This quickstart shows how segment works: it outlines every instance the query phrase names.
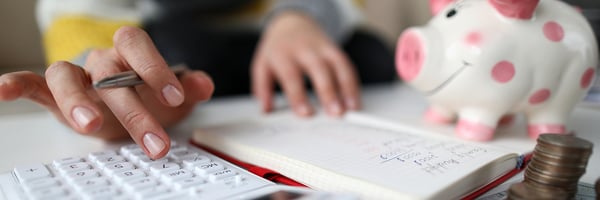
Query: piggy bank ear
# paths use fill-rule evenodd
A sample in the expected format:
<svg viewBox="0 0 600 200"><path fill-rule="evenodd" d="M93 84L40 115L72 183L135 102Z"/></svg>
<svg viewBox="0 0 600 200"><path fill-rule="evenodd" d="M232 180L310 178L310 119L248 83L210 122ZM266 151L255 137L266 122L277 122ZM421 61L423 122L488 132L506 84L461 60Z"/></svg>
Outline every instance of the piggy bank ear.
<svg viewBox="0 0 600 200"><path fill-rule="evenodd" d="M523 19L531 19L537 7L539 0L489 0L490 4L501 14L506 17L510 18Z"/></svg>
<svg viewBox="0 0 600 200"><path fill-rule="evenodd" d="M455 1L453 0L429 0L430 8L432 15L434 16L436 15L447 6Z"/></svg>

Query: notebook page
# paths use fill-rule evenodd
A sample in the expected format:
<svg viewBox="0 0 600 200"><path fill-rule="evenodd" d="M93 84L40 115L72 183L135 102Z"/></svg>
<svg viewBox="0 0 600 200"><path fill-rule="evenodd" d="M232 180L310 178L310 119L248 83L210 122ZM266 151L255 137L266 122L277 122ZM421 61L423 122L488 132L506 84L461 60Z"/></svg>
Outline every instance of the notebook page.
<svg viewBox="0 0 600 200"><path fill-rule="evenodd" d="M225 128L203 131L212 133L211 137L223 137L223 140L232 141L269 152L273 152L345 176L379 185L394 191L420 197L427 197L453 186L471 172L499 158L506 159L508 153L489 147L454 141L434 139L408 133L386 130L342 121L328 120L322 121L318 120L288 123L283 122L263 124L255 123L239 123L235 125L231 124ZM504 172L513 168L516 159L504 169L494 169ZM308 173L303 175L316 177L328 175ZM494 178L495 177L479 177L483 180ZM466 186L474 189L480 185ZM489 173L497 175L499 172Z"/></svg>

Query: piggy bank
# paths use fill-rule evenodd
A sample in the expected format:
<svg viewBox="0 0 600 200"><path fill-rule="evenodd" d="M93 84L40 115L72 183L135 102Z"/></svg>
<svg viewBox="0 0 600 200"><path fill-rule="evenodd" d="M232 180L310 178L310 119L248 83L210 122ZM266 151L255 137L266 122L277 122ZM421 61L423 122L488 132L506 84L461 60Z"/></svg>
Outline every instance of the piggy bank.
<svg viewBox="0 0 600 200"><path fill-rule="evenodd" d="M431 105L425 115L427 120L439 123L456 123L456 135L461 138L478 141L492 140L498 126L511 122L515 114L522 113L527 119L528 133L531 138L536 138L543 133L567 133L565 123L575 106L584 96L589 89L595 76L598 59L598 46L591 26L578 10L558 0L430 0L431 10L434 16L425 26L408 28L399 38L396 56L396 64L399 75L405 82L424 94Z"/></svg>

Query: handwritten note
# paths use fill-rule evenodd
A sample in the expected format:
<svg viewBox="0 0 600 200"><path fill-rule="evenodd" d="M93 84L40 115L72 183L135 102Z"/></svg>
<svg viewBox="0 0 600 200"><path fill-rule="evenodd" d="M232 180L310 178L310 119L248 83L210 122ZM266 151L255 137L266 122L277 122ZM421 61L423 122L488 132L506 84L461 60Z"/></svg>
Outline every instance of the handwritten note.
<svg viewBox="0 0 600 200"><path fill-rule="evenodd" d="M405 191L414 191L425 194L435 191L442 190L482 167L511 153L471 143L427 137L413 133L387 130L349 122L331 120L333 121L315 121L287 123L250 124L241 125L237 130L229 130L227 134L219 136L230 140L234 140L241 144L254 147L316 166L346 177L352 177L358 180L366 180L370 183L387 186L392 190ZM315 178L320 174L313 174Z"/></svg>
<svg viewBox="0 0 600 200"><path fill-rule="evenodd" d="M513 168L516 162L498 168L490 163L516 158L512 153L503 151L483 145L447 139L434 138L409 132L394 131L345 121L328 120L300 122L296 121L282 121L278 123L258 123L238 124L213 132L215 138L246 147L244 151L259 149L258 153L252 154L258 157L276 154L278 162L262 163L284 167L287 160L307 164L320 172L313 172L305 168L295 177L304 180L312 178L316 183L325 176L330 177L349 177L353 180L360 181L375 185L384 186L393 191L404 191L424 195L430 195L434 191L447 191L448 187L470 187L456 183L473 182L462 180L482 168L490 169L489 173L479 174L474 177L479 180L489 180L502 173ZM336 175L324 175L324 170ZM474 188L463 189L469 190Z"/></svg>

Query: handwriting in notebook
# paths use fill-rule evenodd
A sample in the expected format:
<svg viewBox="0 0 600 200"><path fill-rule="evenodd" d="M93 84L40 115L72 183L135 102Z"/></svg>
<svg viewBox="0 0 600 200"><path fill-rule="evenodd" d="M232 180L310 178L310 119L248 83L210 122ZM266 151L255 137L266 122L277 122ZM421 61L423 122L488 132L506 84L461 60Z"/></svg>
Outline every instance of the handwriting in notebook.
<svg viewBox="0 0 600 200"><path fill-rule="evenodd" d="M351 146L355 149L357 153L352 155L359 161L361 157L373 162L364 164L372 166L377 165L391 165L394 167L402 167L408 169L417 170L432 176L441 175L450 171L456 170L465 163L473 162L478 159L485 159L488 149L476 145L472 145L465 143L450 141L434 140L409 133L394 132L382 129L362 126L353 124L345 124L339 127L334 127L330 124L317 125L305 127L303 135L312 133L317 134L324 140L330 141L331 147ZM363 137L362 133L375 134L379 135L370 137ZM270 131L284 129L271 127Z"/></svg>

